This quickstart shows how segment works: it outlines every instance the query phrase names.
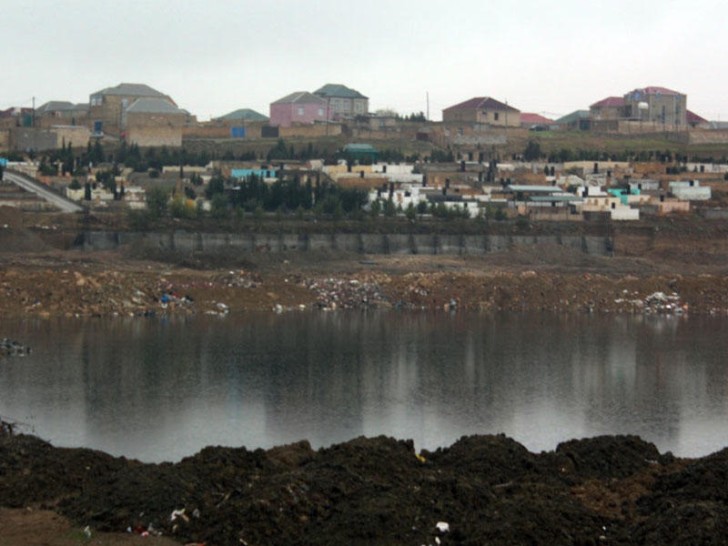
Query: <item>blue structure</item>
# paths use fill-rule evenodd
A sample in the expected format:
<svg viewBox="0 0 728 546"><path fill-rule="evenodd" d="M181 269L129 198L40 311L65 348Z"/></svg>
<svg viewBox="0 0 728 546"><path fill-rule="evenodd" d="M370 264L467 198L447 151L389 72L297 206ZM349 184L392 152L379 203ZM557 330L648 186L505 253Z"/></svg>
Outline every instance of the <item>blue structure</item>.
<svg viewBox="0 0 728 546"><path fill-rule="evenodd" d="M244 179L249 178L254 175L261 178L273 178L277 177L278 171L271 169L231 169L231 177L239 179Z"/></svg>
<svg viewBox="0 0 728 546"><path fill-rule="evenodd" d="M0 167L7 167L8 163L8 162L7 158L1 157L0 158Z"/></svg>

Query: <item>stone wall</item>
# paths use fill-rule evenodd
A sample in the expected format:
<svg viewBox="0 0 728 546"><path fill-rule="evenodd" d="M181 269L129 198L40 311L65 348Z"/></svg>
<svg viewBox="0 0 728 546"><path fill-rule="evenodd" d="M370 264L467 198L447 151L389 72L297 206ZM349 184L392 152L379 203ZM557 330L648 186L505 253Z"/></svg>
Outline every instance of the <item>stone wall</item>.
<svg viewBox="0 0 728 546"><path fill-rule="evenodd" d="M608 238L597 236L565 235L480 235L436 234L376 234L366 233L350 234L344 233L324 234L198 233L182 231L170 232L135 233L117 232L84 232L77 245L88 251L111 250L123 245L130 245L136 249L185 254L229 254L233 252L247 253L307 251L334 251L361 254L479 255L505 250L517 246L559 245L579 250L592 255L609 255Z"/></svg>

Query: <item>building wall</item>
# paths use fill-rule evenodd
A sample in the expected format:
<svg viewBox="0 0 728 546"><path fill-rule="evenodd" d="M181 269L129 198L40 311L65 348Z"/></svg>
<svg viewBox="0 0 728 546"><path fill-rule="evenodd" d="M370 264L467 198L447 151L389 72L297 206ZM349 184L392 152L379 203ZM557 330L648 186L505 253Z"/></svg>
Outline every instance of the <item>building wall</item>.
<svg viewBox="0 0 728 546"><path fill-rule="evenodd" d="M232 129L235 127L245 127L245 133L244 140L261 138L263 126L267 125L267 122L229 121L214 121L209 123L191 124L183 128L183 135L185 138L216 139L228 139L232 138Z"/></svg>
<svg viewBox="0 0 728 546"><path fill-rule="evenodd" d="M520 112L506 111L501 110L470 108L471 109L460 108L452 110L443 110L443 122L479 123L496 126L511 127L520 127L521 122L520 117Z"/></svg>
<svg viewBox="0 0 728 546"><path fill-rule="evenodd" d="M161 146L174 147L181 147L182 143L182 136L183 128L180 126L150 126L136 125L127 129L126 134L126 141L131 144L135 144L141 147L148 147L152 146L157 147Z"/></svg>
<svg viewBox="0 0 728 546"><path fill-rule="evenodd" d="M57 133L48 129L38 129L18 127L10 130L10 139L9 148L15 150L23 151L32 150L37 151L54 150L58 149L60 145Z"/></svg>
<svg viewBox="0 0 728 546"><path fill-rule="evenodd" d="M326 102L322 100L321 102L311 103L274 103L270 105L270 125L282 127L290 127L295 124L312 124L317 121L326 121L328 117Z"/></svg>
<svg viewBox="0 0 728 546"><path fill-rule="evenodd" d="M453 122L474 123L478 121L478 109L467 109L457 108L455 109L447 109L443 110L443 122Z"/></svg>
<svg viewBox="0 0 728 546"><path fill-rule="evenodd" d="M64 144L68 147L69 143L73 148L86 148L88 145L91 138L91 132L87 126L77 126L66 125L62 126L55 126L50 129L57 134L57 142L59 147Z"/></svg>
<svg viewBox="0 0 728 546"><path fill-rule="evenodd" d="M630 95L625 97L625 104L627 112L631 118L641 121L652 122L665 127L674 127L685 128L687 125L686 110L687 96L680 94L641 94L638 99ZM648 103L648 108L643 110L638 108L640 102Z"/></svg>
<svg viewBox="0 0 728 546"><path fill-rule="evenodd" d="M624 118L624 107L620 106L606 106L602 107L590 107L590 114L593 120L616 120Z"/></svg>
<svg viewBox="0 0 728 546"><path fill-rule="evenodd" d="M520 127L520 112L497 110L482 110L477 112L479 122L495 126L514 127Z"/></svg>
<svg viewBox="0 0 728 546"><path fill-rule="evenodd" d="M129 97L123 97L115 95L103 95L98 99L100 103L90 102L88 122L89 128L93 131L96 122L101 122L103 132L110 135L119 136L121 132L122 116L122 105L128 107L132 101Z"/></svg>
<svg viewBox="0 0 728 546"><path fill-rule="evenodd" d="M317 124L305 125L298 125L287 127L279 127L279 137L284 138L299 137L310 138L332 136L337 136L342 134L342 125L337 123L315 123Z"/></svg>
<svg viewBox="0 0 728 546"><path fill-rule="evenodd" d="M326 99L328 104L329 119L336 120L338 119L354 117L360 115L366 115L368 112L368 99L364 98L355 98L329 97Z"/></svg>

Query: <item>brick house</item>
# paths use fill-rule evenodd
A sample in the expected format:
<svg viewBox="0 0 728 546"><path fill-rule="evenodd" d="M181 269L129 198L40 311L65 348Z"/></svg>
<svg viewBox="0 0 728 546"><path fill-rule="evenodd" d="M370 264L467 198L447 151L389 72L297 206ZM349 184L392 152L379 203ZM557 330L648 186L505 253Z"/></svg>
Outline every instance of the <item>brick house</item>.
<svg viewBox="0 0 728 546"><path fill-rule="evenodd" d="M282 98L270 104L270 125L281 127L290 127L296 124L312 124L318 122L325 122L329 119L327 108L327 100L309 92L302 91L293 93Z"/></svg>
<svg viewBox="0 0 728 546"><path fill-rule="evenodd" d="M141 147L152 146L159 146L180 147L182 143L183 129L195 119L185 110L179 108L164 98L138 98L122 112L122 119L123 135L127 142L136 144Z"/></svg>
<svg viewBox="0 0 728 546"><path fill-rule="evenodd" d="M329 119L337 121L343 119L352 118L368 114L369 108L368 98L357 91L340 84L327 84L317 90L313 94L326 100Z"/></svg>
<svg viewBox="0 0 728 546"><path fill-rule="evenodd" d="M35 114L35 127L46 128L55 125L67 125L74 126L84 124L85 126L88 116L89 108L89 104L76 104L66 101L49 101L36 109Z"/></svg>
<svg viewBox="0 0 728 546"><path fill-rule="evenodd" d="M447 108L443 110L443 122L476 123L507 127L519 127L521 123L519 110L499 101L489 97L476 97Z"/></svg>
<svg viewBox="0 0 728 546"><path fill-rule="evenodd" d="M590 115L592 120L618 120L627 117L625 114L625 107L626 103L624 98L622 97L611 96L594 103L590 107Z"/></svg>
<svg viewBox="0 0 728 546"><path fill-rule="evenodd" d="M624 105L625 117L629 119L644 122L650 122L667 127L683 129L687 127L687 95L662 87L653 86L636 89L624 95Z"/></svg>
<svg viewBox="0 0 728 546"><path fill-rule="evenodd" d="M115 87L106 88L90 95L89 106L89 118L90 127L94 134L100 135L102 134L120 137L124 130L125 112L137 99L162 99L176 106L173 100L168 96L144 84L121 83Z"/></svg>

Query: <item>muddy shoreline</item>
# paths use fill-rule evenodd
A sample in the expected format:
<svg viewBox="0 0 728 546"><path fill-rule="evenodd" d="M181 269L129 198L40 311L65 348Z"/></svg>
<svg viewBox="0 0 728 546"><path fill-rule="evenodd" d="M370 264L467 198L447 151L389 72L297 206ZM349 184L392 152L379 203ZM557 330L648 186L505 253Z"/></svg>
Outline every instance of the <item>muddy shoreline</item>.
<svg viewBox="0 0 728 546"><path fill-rule="evenodd" d="M469 436L446 448L416 454L411 441L368 437L313 451L306 442L264 450L210 447L177 463L146 464L85 449L56 448L40 439L5 429L0 434L0 528L14 545L131 544L133 539L214 545L413 544L728 544L728 449L697 459L678 459L635 437L605 437L567 441L552 452L534 454L506 436ZM373 308L439 311L605 313L697 315L728 315L728 245L722 234L673 235L646 248L623 237L617 256L592 256L559 246L517 247L485 256L366 256L337 253L245 254L224 260L132 255L123 250L87 253L62 247L68 237L10 225L0 236L0 311L6 319L59 319L243 313L249 311L291 313L318 308L321 312ZM69 530L53 518L67 517L75 527Z"/></svg>

